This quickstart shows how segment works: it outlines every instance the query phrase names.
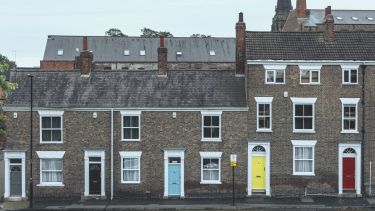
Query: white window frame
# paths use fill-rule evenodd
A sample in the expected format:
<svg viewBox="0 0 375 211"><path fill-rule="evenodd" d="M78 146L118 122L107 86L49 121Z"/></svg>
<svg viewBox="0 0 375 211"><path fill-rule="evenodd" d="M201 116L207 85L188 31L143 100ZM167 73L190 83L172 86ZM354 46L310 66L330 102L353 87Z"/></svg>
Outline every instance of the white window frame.
<svg viewBox="0 0 375 211"><path fill-rule="evenodd" d="M342 70L342 84L345 85L358 85L359 77L358 79L359 66L357 65L343 65L341 66ZM352 70L356 70L357 82L355 83L351 82L351 74L350 74ZM344 75L346 71L349 71L349 81L347 82L344 81L345 79Z"/></svg>
<svg viewBox="0 0 375 211"><path fill-rule="evenodd" d="M120 111L121 115L121 141L140 141L141 139L141 111ZM125 139L124 136L124 117L126 116L134 116L138 117L139 126L138 128L139 130L138 139ZM133 128L135 128L134 126Z"/></svg>
<svg viewBox="0 0 375 211"><path fill-rule="evenodd" d="M291 99L293 103L293 133L315 133L315 105L317 98L298 98L292 97ZM313 116L312 117L312 129L297 129L295 128L296 124L295 119L295 106L298 105L312 105L312 112Z"/></svg>
<svg viewBox="0 0 375 211"><path fill-rule="evenodd" d="M299 66L300 70L300 84L303 85L320 85L320 74L322 66L323 65L301 65ZM309 82L307 83L303 83L302 80L302 71L309 71ZM312 82L312 72L314 71L318 72L318 82Z"/></svg>
<svg viewBox="0 0 375 211"><path fill-rule="evenodd" d="M317 142L316 140L292 140L293 150L293 175L298 176L315 176L315 146ZM312 172L296 172L295 167L296 160L295 153L295 148L298 147L302 147L306 148L311 147L312 149Z"/></svg>
<svg viewBox="0 0 375 211"><path fill-rule="evenodd" d="M141 158L142 152L140 151L121 151L119 152L121 159L121 183L124 184L140 184L141 182ZM125 170L138 170L139 174L139 176L138 181L125 181L123 176L124 176L123 174ZM138 160L138 169L124 169L124 164L123 162L125 158L139 159Z"/></svg>
<svg viewBox="0 0 375 211"><path fill-rule="evenodd" d="M64 133L63 132L63 117L64 111L42 111L40 110L38 111L39 115L39 120L40 118L39 125L40 139L40 143L43 144L62 144L63 142ZM42 118L45 117L60 117L61 119L61 140L60 142L54 141L43 141L42 134Z"/></svg>
<svg viewBox="0 0 375 211"><path fill-rule="evenodd" d="M144 49L142 50L140 50L140 56L145 56L146 54L146 50Z"/></svg>
<svg viewBox="0 0 375 211"><path fill-rule="evenodd" d="M63 56L64 54L64 49L58 49L57 52L57 56Z"/></svg>
<svg viewBox="0 0 375 211"><path fill-rule="evenodd" d="M257 102L257 115L256 113L257 128L256 132L272 132L272 105L273 97L255 97L255 101ZM259 105L261 104L268 104L270 108L270 128L259 128Z"/></svg>
<svg viewBox="0 0 375 211"><path fill-rule="evenodd" d="M340 100L342 104L342 129L341 133L359 133L358 128L358 104L360 100L360 98L340 98ZM355 129L353 130L345 130L344 127L344 110L345 106L349 106L351 105L355 105L356 110L355 125ZM350 117L349 119L351 119Z"/></svg>
<svg viewBox="0 0 375 211"><path fill-rule="evenodd" d="M285 74L287 65L264 65L265 71L265 84L284 84L286 83L286 79ZM284 79L282 83L278 82L276 82L276 72L278 71L283 71L283 75ZM268 82L267 80L268 74L266 74L270 71L273 71L274 81L275 82Z"/></svg>
<svg viewBox="0 0 375 211"><path fill-rule="evenodd" d="M221 127L222 123L221 122L222 111L201 111L201 141L204 142L221 142L221 131L222 133ZM218 116L219 118L219 137L217 138L208 138L204 137L204 117L206 116Z"/></svg>
<svg viewBox="0 0 375 211"><path fill-rule="evenodd" d="M40 183L36 186L64 186L64 182L63 184L64 178L64 163L63 159L65 152L66 151L38 151L36 152L40 160L40 164L39 168L40 172ZM61 160L62 162L62 167L61 171L62 175L62 181L60 182L43 182L43 178L42 173L43 175L42 165L42 161L45 160Z"/></svg>
<svg viewBox="0 0 375 211"><path fill-rule="evenodd" d="M201 160L201 180L200 184L222 184L221 181L221 160L222 152L200 152ZM204 180L203 177L203 159L218 159L219 165L219 171L218 180Z"/></svg>

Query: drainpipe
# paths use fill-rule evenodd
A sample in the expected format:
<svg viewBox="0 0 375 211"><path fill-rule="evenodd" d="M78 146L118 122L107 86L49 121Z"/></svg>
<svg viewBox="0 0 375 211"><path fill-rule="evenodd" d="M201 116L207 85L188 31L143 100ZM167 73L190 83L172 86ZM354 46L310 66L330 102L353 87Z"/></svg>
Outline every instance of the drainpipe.
<svg viewBox="0 0 375 211"><path fill-rule="evenodd" d="M362 193L365 193L365 178L364 174L365 162L365 153L364 149L365 139L365 70L367 66L362 65L361 67L362 71L362 97L361 95L362 101L362 138L361 151L362 151L361 155L362 159L361 166L362 166L361 171L361 176L362 180L361 184L362 188Z"/></svg>
<svg viewBox="0 0 375 211"><path fill-rule="evenodd" d="M113 144L114 146L113 139L113 109L111 109L111 200L113 200L113 174L114 176L113 171L114 166L113 157L113 153L114 149Z"/></svg>

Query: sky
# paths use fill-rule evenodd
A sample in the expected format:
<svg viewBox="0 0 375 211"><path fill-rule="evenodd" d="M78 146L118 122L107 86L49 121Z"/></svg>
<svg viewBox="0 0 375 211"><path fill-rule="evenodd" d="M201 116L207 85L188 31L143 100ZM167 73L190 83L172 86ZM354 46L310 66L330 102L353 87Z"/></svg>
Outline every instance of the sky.
<svg viewBox="0 0 375 211"><path fill-rule="evenodd" d="M119 28L124 33L130 36L139 36L142 28L146 27L156 30L169 31L175 36L189 36L195 33L210 35L218 37L235 37L235 26L239 12L243 12L245 21L247 25L247 30L256 31L269 31L277 0L58 0L0 0L0 54L6 55L10 60L16 60L19 67L29 67L38 66L43 55L48 35L90 35L101 36L110 28ZM358 9L375 10L374 0L307 0L307 7L311 9L322 9L329 5L334 9ZM296 0L292 0L294 8Z"/></svg>

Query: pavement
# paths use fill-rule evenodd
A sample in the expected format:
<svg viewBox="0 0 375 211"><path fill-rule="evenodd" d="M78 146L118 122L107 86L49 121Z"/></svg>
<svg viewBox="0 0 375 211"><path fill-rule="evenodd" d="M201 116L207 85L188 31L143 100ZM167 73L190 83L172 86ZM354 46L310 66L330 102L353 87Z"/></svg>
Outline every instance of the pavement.
<svg viewBox="0 0 375 211"><path fill-rule="evenodd" d="M28 209L28 202L5 202L0 206L0 210L12 210L31 210L56 211L60 210L73 211L77 210L110 211L133 210L182 210L192 210L196 211L205 210L238 210L261 211L292 210L315 211L326 211L330 210L345 211L375 211L375 198L348 198L326 197L314 197L292 198L252 198L237 199L234 207L231 199L188 199L162 200L118 199L112 201L104 200L96 200L56 202L46 201L34 203L34 209Z"/></svg>

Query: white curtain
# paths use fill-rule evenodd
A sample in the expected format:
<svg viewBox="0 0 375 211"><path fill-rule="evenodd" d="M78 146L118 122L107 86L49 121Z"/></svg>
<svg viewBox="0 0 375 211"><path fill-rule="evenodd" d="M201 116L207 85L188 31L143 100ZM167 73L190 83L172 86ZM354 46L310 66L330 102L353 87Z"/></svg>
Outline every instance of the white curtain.
<svg viewBox="0 0 375 211"><path fill-rule="evenodd" d="M62 182L62 168L63 164L62 160L53 159L49 160L47 159L43 159L42 162L42 182Z"/></svg>
<svg viewBox="0 0 375 211"><path fill-rule="evenodd" d="M312 172L313 170L313 152L312 147L296 147L295 150L295 171L298 172Z"/></svg>
<svg viewBox="0 0 375 211"><path fill-rule="evenodd" d="M219 159L203 159L203 180L209 180L218 181L219 179Z"/></svg>
<svg viewBox="0 0 375 211"><path fill-rule="evenodd" d="M123 161L123 180L126 181L139 181L139 159L137 158L124 158Z"/></svg>

